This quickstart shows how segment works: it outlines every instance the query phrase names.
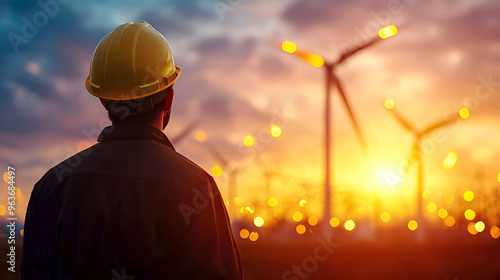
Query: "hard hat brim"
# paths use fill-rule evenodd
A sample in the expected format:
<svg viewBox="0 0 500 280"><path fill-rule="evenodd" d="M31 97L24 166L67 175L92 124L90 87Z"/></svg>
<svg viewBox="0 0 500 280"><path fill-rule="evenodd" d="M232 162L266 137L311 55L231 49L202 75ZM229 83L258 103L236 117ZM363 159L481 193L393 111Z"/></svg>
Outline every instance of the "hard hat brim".
<svg viewBox="0 0 500 280"><path fill-rule="evenodd" d="M87 77L85 85L88 92L97 97L108 100L127 100L138 99L150 96L155 94L173 85L177 80L180 75L182 69L175 65L175 72L170 76L163 79L166 81L159 81L152 86L157 86L153 89L147 89L151 86L144 86L139 88L146 90L147 93L141 95L134 98L130 98L130 94L126 93L109 95L105 93L100 93L99 86L93 84L90 80L90 75ZM132 92L135 89L131 89Z"/></svg>

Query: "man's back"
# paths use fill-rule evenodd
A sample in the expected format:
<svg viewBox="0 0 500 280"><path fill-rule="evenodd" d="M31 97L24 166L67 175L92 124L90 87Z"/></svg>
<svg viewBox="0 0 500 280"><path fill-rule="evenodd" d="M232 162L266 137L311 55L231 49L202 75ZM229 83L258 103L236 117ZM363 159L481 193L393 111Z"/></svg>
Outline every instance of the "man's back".
<svg viewBox="0 0 500 280"><path fill-rule="evenodd" d="M239 256L229 225L229 220L214 179L199 167L175 151L163 133L153 126L141 125L120 125L104 129L97 144L65 161L52 169L36 184L31 197L26 220L22 270L23 279L213 279L241 279L241 266Z"/></svg>

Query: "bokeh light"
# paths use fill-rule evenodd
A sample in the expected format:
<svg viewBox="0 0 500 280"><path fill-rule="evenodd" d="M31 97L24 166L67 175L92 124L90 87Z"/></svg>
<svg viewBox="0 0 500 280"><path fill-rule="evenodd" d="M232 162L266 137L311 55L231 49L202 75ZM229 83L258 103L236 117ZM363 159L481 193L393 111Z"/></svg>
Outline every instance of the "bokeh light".
<svg viewBox="0 0 500 280"><path fill-rule="evenodd" d="M10 183L8 182L10 181L8 177L9 177L8 171L7 173L6 171L3 175L3 179L6 183ZM500 177L500 174L499 175Z"/></svg>
<svg viewBox="0 0 500 280"><path fill-rule="evenodd" d="M250 135L246 135L243 140L245 145L248 147L254 146L255 142L254 138Z"/></svg>
<svg viewBox="0 0 500 280"><path fill-rule="evenodd" d="M282 129L277 125L272 125L270 129L270 131L271 135L275 138L279 138L282 134Z"/></svg>
<svg viewBox="0 0 500 280"><path fill-rule="evenodd" d="M465 192L463 196L464 200L468 202L472 201L474 198L474 194L473 192L468 190L468 191Z"/></svg>
<svg viewBox="0 0 500 280"><path fill-rule="evenodd" d="M449 170L454 167L457 162L458 157L457 157L456 153L452 152L450 152L445 158L442 163L442 165L445 169Z"/></svg>
<svg viewBox="0 0 500 280"><path fill-rule="evenodd" d="M24 237L24 230L23 228L20 232L20 235Z"/></svg>
<svg viewBox="0 0 500 280"><path fill-rule="evenodd" d="M379 30L379 36L380 38L385 39L393 36L397 34L398 30L397 29L394 25L390 25L385 27L384 27Z"/></svg>
<svg viewBox="0 0 500 280"><path fill-rule="evenodd" d="M456 221L454 217L450 216L447 216L445 220L445 224L449 227L453 227L454 226Z"/></svg>
<svg viewBox="0 0 500 280"><path fill-rule="evenodd" d="M386 212L384 212L380 215L382 216L380 217L382 221L386 223L390 221L391 220L391 216L390 213Z"/></svg>
<svg viewBox="0 0 500 280"><path fill-rule="evenodd" d="M462 119L466 119L469 118L470 114L469 110L465 108L461 108L459 112L459 114Z"/></svg>
<svg viewBox="0 0 500 280"><path fill-rule="evenodd" d="M477 221L479 222L475 223L475 226L474 226L477 232L483 232L485 228L485 225L483 221Z"/></svg>
<svg viewBox="0 0 500 280"><path fill-rule="evenodd" d="M447 194L444 199L446 203L451 205L455 201L455 197L451 194Z"/></svg>
<svg viewBox="0 0 500 280"><path fill-rule="evenodd" d="M292 53L296 52L297 48L296 44L294 42L288 41L284 41L282 44L282 48L285 52Z"/></svg>
<svg viewBox="0 0 500 280"><path fill-rule="evenodd" d="M297 213L296 211L293 215L293 220L297 222L299 222L303 219L303 215L302 212L297 211Z"/></svg>
<svg viewBox="0 0 500 280"><path fill-rule="evenodd" d="M490 232L491 236L495 239L499 238L500 236L500 228L496 226L492 226L494 227L491 227Z"/></svg>
<svg viewBox="0 0 500 280"><path fill-rule="evenodd" d="M250 233L249 232L247 229L243 229L239 231L241 232L239 233L241 238L244 239L248 238Z"/></svg>
<svg viewBox="0 0 500 280"><path fill-rule="evenodd" d="M304 234L306 230L306 227L304 225L300 224L296 226L296 232L299 234Z"/></svg>
<svg viewBox="0 0 500 280"><path fill-rule="evenodd" d="M268 199L268 205L271 207L276 207L278 205L278 201L276 197L272 197Z"/></svg>
<svg viewBox="0 0 500 280"><path fill-rule="evenodd" d="M303 207L309 202L306 200L300 200L299 202L299 206L302 207Z"/></svg>
<svg viewBox="0 0 500 280"><path fill-rule="evenodd" d="M19 200L17 201L20 202L24 201L24 195L20 188L15 187L15 198Z"/></svg>
<svg viewBox="0 0 500 280"><path fill-rule="evenodd" d="M222 175L222 171L223 172L221 167L219 166L214 166L212 169L212 174L216 177L218 177Z"/></svg>
<svg viewBox="0 0 500 280"><path fill-rule="evenodd" d="M315 226L318 222L318 218L315 216L311 216L308 218L308 222L311 226Z"/></svg>
<svg viewBox="0 0 500 280"><path fill-rule="evenodd" d="M340 220L338 218L334 217L330 219L330 222L329 222L332 227L334 227L334 228L339 226L340 224Z"/></svg>
<svg viewBox="0 0 500 280"><path fill-rule="evenodd" d="M234 205L240 205L241 201L241 198L237 196L233 198L233 201Z"/></svg>
<svg viewBox="0 0 500 280"><path fill-rule="evenodd" d="M422 195L423 195L423 198L427 200L428 199L429 199L432 194L432 192L428 190L425 190Z"/></svg>
<svg viewBox="0 0 500 280"><path fill-rule="evenodd" d="M321 56L317 54L310 54L307 59L307 60L312 66L317 67L322 67L324 64L324 58Z"/></svg>
<svg viewBox="0 0 500 280"><path fill-rule="evenodd" d="M344 228L348 231L352 231L355 227L356 225L354 221L352 220L347 220L344 224Z"/></svg>
<svg viewBox="0 0 500 280"><path fill-rule="evenodd" d="M464 213L465 218L470 221L471 221L476 217L476 213L472 210L471 209L467 209Z"/></svg>
<svg viewBox="0 0 500 280"><path fill-rule="evenodd" d="M0 215L2 215L2 216L6 213L7 209L4 205L0 205Z"/></svg>
<svg viewBox="0 0 500 280"><path fill-rule="evenodd" d="M201 130L199 130L195 133L194 138L199 142L205 142L207 138L207 136L205 132Z"/></svg>
<svg viewBox="0 0 500 280"><path fill-rule="evenodd" d="M418 224L417 221L413 220L410 220L408 224L408 228L412 231L414 231L418 228Z"/></svg>
<svg viewBox="0 0 500 280"><path fill-rule="evenodd" d="M387 98L384 103L385 107L390 110L391 109L393 109L395 105L395 103L393 99L391 98Z"/></svg>
<svg viewBox="0 0 500 280"><path fill-rule="evenodd" d="M437 205L435 203L431 202L430 201L427 205L427 211L430 213L434 213L437 209Z"/></svg>
<svg viewBox="0 0 500 280"><path fill-rule="evenodd" d="M468 224L467 228L469 233L473 235L476 235L478 233L475 227L475 223L473 222L472 222Z"/></svg>
<svg viewBox="0 0 500 280"><path fill-rule="evenodd" d="M260 227L262 227L264 224L264 219L262 217L258 216L254 218L254 222L255 226Z"/></svg>
<svg viewBox="0 0 500 280"><path fill-rule="evenodd" d="M449 212L445 209L440 209L438 212L438 216L443 219L445 219L447 217L448 213Z"/></svg>
<svg viewBox="0 0 500 280"><path fill-rule="evenodd" d="M253 242L257 240L258 240L259 236L260 235L256 232L251 232L249 236L249 240L253 241Z"/></svg>

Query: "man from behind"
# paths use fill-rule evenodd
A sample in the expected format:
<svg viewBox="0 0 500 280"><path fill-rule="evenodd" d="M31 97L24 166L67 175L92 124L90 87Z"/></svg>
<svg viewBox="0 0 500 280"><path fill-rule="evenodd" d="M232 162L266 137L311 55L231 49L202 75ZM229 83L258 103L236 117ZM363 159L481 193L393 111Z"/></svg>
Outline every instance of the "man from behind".
<svg viewBox="0 0 500 280"><path fill-rule="evenodd" d="M240 255L231 231L229 219L218 189L212 177L198 166L177 152L162 131L169 121L174 93L173 85L182 70L175 65L170 48L164 37L145 21L122 24L103 38L95 50L86 84L87 91L98 98L106 109L113 125L103 129L95 145L71 157L49 170L35 186L32 192L26 215L21 274L23 280L64 279L136 279L242 279Z"/></svg>

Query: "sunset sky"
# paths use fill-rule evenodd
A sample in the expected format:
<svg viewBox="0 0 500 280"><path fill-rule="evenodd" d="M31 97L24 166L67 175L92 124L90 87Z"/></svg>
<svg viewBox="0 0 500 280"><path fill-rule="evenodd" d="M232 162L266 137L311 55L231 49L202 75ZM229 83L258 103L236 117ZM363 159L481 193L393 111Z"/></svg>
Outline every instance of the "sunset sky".
<svg viewBox="0 0 500 280"><path fill-rule="evenodd" d="M391 24L398 26L398 34L358 53L336 69L368 144L367 154L363 153L344 106L332 87L334 188L337 196L333 214L351 218L370 217L378 200L383 210L405 218L414 215L415 172L406 175L403 171L415 137L400 125L384 106L384 101L391 97L395 102L395 109L419 130L459 112L464 107L470 111L470 118L446 126L425 138L422 148L424 164L424 188L432 193L427 199L445 208L444 196L451 193L459 202L464 191L471 190L481 199L500 189L500 144L500 71L500 1L439 1L435 0L343 1L300 0L296 1L228 0L168 1L121 1L51 1L51 6L43 7L35 1L5 1L0 4L0 55L2 63L0 70L0 166L7 172L7 166L15 166L17 173L17 185L24 195L18 215L23 216L32 187L50 167L94 143L100 130L109 124L106 113L97 99L88 93L84 86L93 52L102 37L124 22L146 20L166 37L173 50L175 61L184 71L176 84L172 120L164 132L172 139L193 121L201 120L193 133L175 145L177 150L210 172L215 165L224 165L209 150L212 145L237 171L236 182L239 205L264 210L269 197L276 197L281 207L277 211L289 219L302 199L309 200L308 214L321 216L324 175L324 70L312 66L279 48L283 40L292 40L301 49L321 54L327 61L335 61L344 51L376 36L379 28ZM442 162L450 152L456 153L458 161L449 171L442 167ZM223 167L224 175L216 179L222 192L227 198L227 168ZM281 126L282 136L276 139L269 135L269 127L274 124ZM192 136L200 129L206 133L207 141L201 144ZM243 140L246 135L252 135L257 143L252 147L244 147ZM357 209L346 209L342 199L351 196ZM6 204L7 189L4 183L0 189L0 204ZM25 26L36 22L35 30ZM387 177L397 180L388 184Z"/></svg>

